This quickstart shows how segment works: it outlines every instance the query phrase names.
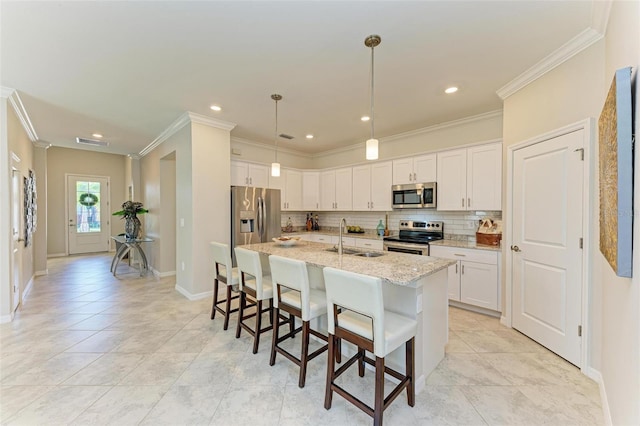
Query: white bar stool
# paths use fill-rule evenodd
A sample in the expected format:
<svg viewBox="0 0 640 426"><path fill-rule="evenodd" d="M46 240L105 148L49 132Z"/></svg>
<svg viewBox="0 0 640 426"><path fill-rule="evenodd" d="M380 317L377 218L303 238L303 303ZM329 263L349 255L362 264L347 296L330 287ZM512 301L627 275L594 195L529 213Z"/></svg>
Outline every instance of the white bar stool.
<svg viewBox="0 0 640 426"><path fill-rule="evenodd" d="M271 366L275 365L276 353L280 353L300 367L299 380L298 384L300 388L304 387L308 362L327 350L328 346L326 344L309 355L309 338L311 334L327 342L327 337L317 331L310 328L310 320L320 317L327 313L327 303L325 291L310 288L308 271L305 262L286 258L274 255L270 255L269 260L271 271L272 282L275 287L273 303L274 309L274 316L278 319L281 309L289 314L291 319L294 315L302 320L302 326L279 338L279 326L274 327L272 342L270 362ZM285 340L294 336L302 330L301 354L299 359L278 345Z"/></svg>
<svg viewBox="0 0 640 426"><path fill-rule="evenodd" d="M230 252L228 245L216 242L210 242L211 253L215 267L215 272L212 309L211 314L211 320L215 318L216 311L224 316L224 330L228 329L229 318L231 313L237 312L238 308L231 309L231 301L239 298L239 295L232 296L232 292L239 292L239 277L237 269L232 267ZM226 298L223 300L218 300L219 281L226 285ZM224 309L218 306L222 304L226 305Z"/></svg>
<svg viewBox="0 0 640 426"><path fill-rule="evenodd" d="M328 315L329 350L325 399L325 408L330 410L334 391L369 415L373 417L375 426L382 426L383 412L403 390L407 390L408 405L413 407L415 403L415 383L414 379L415 363L414 343L417 325L415 320L384 310L384 304L381 279L328 267L323 270L325 280ZM335 383L336 379L357 361L360 377L364 377L364 361L375 367L375 387L374 408L370 407ZM358 346L358 352L335 372L335 357L331 356L336 349L336 342L340 337ZM406 351L406 374L402 374L397 371L385 366L385 357L404 343ZM401 381L385 399L384 395L384 372ZM365 350L375 354L375 362L366 356Z"/></svg>
<svg viewBox="0 0 640 426"><path fill-rule="evenodd" d="M235 252L238 268L240 292L240 299L236 338L240 338L241 330L244 329L254 337L253 354L257 353L261 334L272 329L274 321L273 314L273 288L270 275L263 274L261 262L259 253L239 247L235 247ZM248 307L246 299L247 295L251 296L256 302L256 312L246 316L244 309ZM270 325L261 329L261 317L264 312L269 312ZM256 317L255 330L243 321L254 316ZM263 301L269 300L269 306L263 308ZM290 326L293 330L293 316L290 319Z"/></svg>

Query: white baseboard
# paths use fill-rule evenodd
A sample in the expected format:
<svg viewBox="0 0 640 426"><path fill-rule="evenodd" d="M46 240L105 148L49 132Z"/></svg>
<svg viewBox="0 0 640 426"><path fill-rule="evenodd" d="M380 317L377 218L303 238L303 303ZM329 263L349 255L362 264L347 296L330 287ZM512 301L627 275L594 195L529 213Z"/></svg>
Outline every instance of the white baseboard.
<svg viewBox="0 0 640 426"><path fill-rule="evenodd" d="M7 323L11 322L13 318L13 314L10 314L6 315L0 316L0 324Z"/></svg>
<svg viewBox="0 0 640 426"><path fill-rule="evenodd" d="M47 258L54 258L61 257L65 257L68 255L65 253L52 253L47 255Z"/></svg>
<svg viewBox="0 0 640 426"><path fill-rule="evenodd" d="M584 374L598 383L601 399L601 403L603 412L604 422L606 426L611 426L613 425L611 417L610 409L603 379L601 373L597 370L591 367L586 367L583 371Z"/></svg>
<svg viewBox="0 0 640 426"><path fill-rule="evenodd" d="M500 323L506 327L511 328L511 325L509 325L506 317L505 316L501 316L500 319Z"/></svg>
<svg viewBox="0 0 640 426"><path fill-rule="evenodd" d="M48 269L43 270L45 271L35 271L35 276L41 276L48 275Z"/></svg>
<svg viewBox="0 0 640 426"><path fill-rule="evenodd" d="M159 272L159 271L153 268L150 268L150 269L154 276L158 278L162 278L176 275L176 271Z"/></svg>
<svg viewBox="0 0 640 426"><path fill-rule="evenodd" d="M31 278L27 284L24 291L22 295L22 302L24 302L27 298L31 291L33 287L34 279L35 275L31 277Z"/></svg>
<svg viewBox="0 0 640 426"><path fill-rule="evenodd" d="M449 306L451 306L462 309L482 314L490 316L497 318L500 317L500 312L472 305L467 304L465 303L452 300L449 300Z"/></svg>
<svg viewBox="0 0 640 426"><path fill-rule="evenodd" d="M213 295L213 291L203 292L204 293L193 294L186 290L178 284L176 284L175 289L189 300L193 301L212 297Z"/></svg>

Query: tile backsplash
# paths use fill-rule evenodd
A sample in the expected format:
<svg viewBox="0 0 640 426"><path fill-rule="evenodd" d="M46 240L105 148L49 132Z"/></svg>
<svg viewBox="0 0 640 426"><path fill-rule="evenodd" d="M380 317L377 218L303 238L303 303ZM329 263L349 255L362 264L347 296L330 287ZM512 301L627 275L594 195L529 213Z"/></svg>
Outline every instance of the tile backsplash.
<svg viewBox="0 0 640 426"><path fill-rule="evenodd" d="M444 221L445 238L450 239L475 241L475 233L477 229L479 220L483 218L502 219L502 211L437 211L414 209L406 209L387 212L317 212L321 231L325 227L338 228L340 219L344 217L348 225L357 225L366 230L374 233L380 220L385 224L385 214L388 214L388 226L392 234L398 233L400 220ZM290 217L295 228L305 227L307 212L294 212L282 211L281 216L281 221L283 228Z"/></svg>

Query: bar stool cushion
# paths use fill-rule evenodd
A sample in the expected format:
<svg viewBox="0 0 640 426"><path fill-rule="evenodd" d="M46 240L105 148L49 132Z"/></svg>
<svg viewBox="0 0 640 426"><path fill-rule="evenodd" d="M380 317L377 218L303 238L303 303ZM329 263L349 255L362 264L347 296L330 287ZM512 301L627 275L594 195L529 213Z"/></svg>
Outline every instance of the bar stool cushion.
<svg viewBox="0 0 640 426"><path fill-rule="evenodd" d="M384 311L384 342L382 356L386 356L394 350L404 344L416 334L417 325L416 321L389 311ZM338 322L341 327L357 334L371 340L374 338L371 318L349 310L343 310L338 316Z"/></svg>
<svg viewBox="0 0 640 426"><path fill-rule="evenodd" d="M309 289L309 316L308 320L318 317L327 313L326 294L323 290ZM302 310L300 295L300 293L296 291L283 291L281 294L281 301L289 305Z"/></svg>
<svg viewBox="0 0 640 426"><path fill-rule="evenodd" d="M262 275L262 300L267 299L271 299L273 296L273 286L270 275ZM251 277L250 279L245 278L245 285L255 291L258 292L255 278Z"/></svg>
<svg viewBox="0 0 640 426"><path fill-rule="evenodd" d="M210 245L213 258L216 263L220 264L219 275L225 278L228 285L234 286L236 291L239 283L239 274L237 268L232 267L232 263L228 245L211 241ZM231 269L231 277L228 276L227 271Z"/></svg>

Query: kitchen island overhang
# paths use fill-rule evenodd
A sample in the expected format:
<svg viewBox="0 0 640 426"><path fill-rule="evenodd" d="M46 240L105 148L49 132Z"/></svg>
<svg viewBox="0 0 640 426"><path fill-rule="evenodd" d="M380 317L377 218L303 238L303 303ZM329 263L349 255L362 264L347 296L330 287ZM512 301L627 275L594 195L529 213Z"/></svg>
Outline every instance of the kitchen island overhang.
<svg viewBox="0 0 640 426"><path fill-rule="evenodd" d="M302 241L295 245L286 247L273 243L250 244L241 247L261 253L264 259L263 264L268 266L267 256L271 254L307 262L311 287L324 289L323 268L328 266L348 271L382 278L385 309L415 319L418 324L416 336L415 361L416 393L423 389L427 377L444 357L445 346L448 340L448 316L447 269L454 261L444 259L390 252L384 252L378 257L365 257L348 254L342 255L329 251L334 245ZM405 354L403 345L386 358L386 363L403 373ZM343 343L343 351L347 355L355 354L355 347ZM326 332L326 317L317 324L313 327Z"/></svg>

